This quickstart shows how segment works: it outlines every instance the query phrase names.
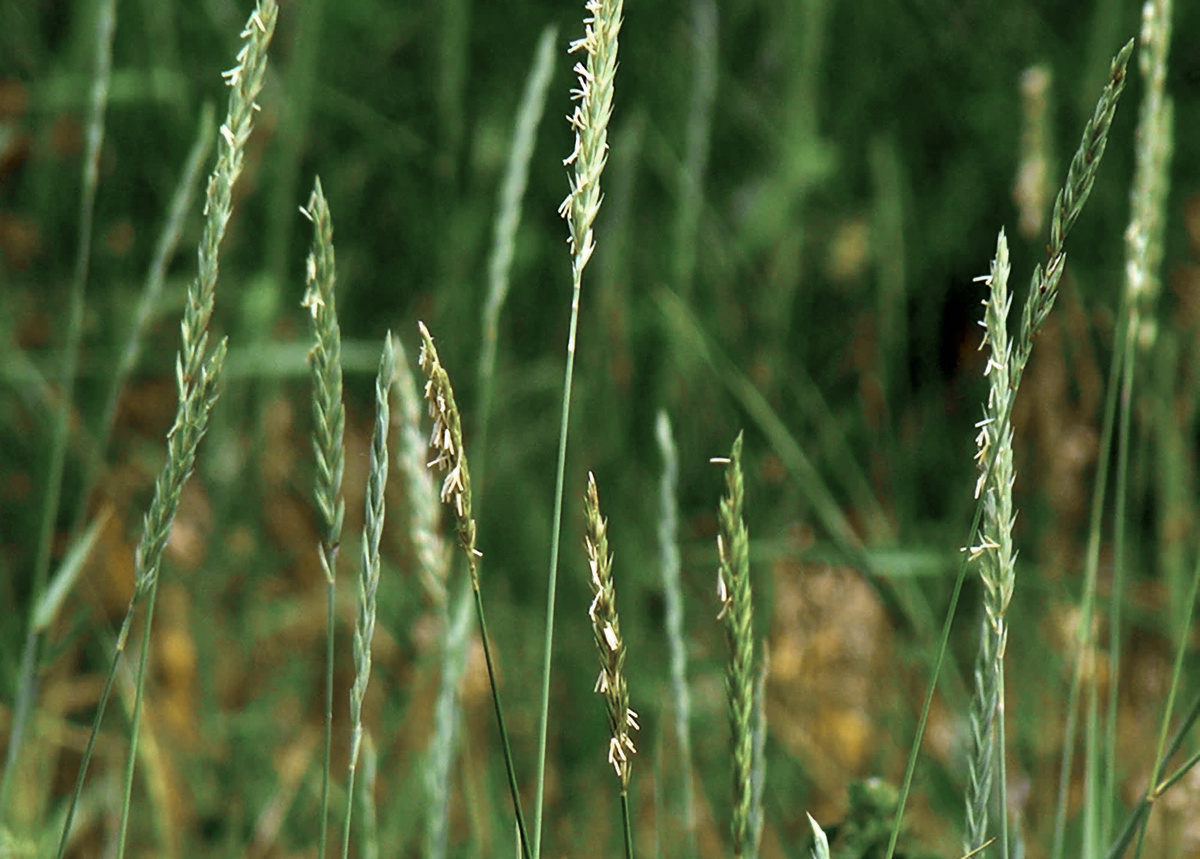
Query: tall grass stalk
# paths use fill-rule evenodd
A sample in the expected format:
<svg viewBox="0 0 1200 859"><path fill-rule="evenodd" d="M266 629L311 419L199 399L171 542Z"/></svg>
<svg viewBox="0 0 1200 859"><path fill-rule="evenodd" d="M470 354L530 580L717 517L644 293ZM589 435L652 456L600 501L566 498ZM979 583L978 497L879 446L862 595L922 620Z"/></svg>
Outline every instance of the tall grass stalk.
<svg viewBox="0 0 1200 859"><path fill-rule="evenodd" d="M980 849L988 837L988 806L991 799L994 769L998 769L1001 852L1008 857L1004 764L1004 657L1008 632L1006 613L1014 590L1016 553L1011 542L1015 515L1011 492L1015 478L1013 463L1013 431L1010 417L1015 390L1010 386L1010 343L1006 325L1012 301L1007 287L1010 268L1006 235L1001 229L990 274L986 278L989 288L983 325L985 330L983 344L991 348L984 374L989 378L989 392L983 418L978 424L976 460L981 470L974 497L983 501L984 509L978 543L970 548L970 559L977 560L984 589L984 616L975 671L975 691L970 716L972 752L966 801L966 830L963 851Z"/></svg>
<svg viewBox="0 0 1200 859"><path fill-rule="evenodd" d="M482 554L476 547L477 526L472 511L472 494L470 472L463 442L461 419L449 377L441 362L431 336L424 323L419 323L422 344L419 363L428 380L425 387L425 397L433 424L430 439L430 447L435 455L429 466L444 475L440 498L454 510L459 541L466 557L492 695L518 831L519 851L525 859L529 859L529 841L523 814L507 730L499 695L480 588L478 564Z"/></svg>
<svg viewBox="0 0 1200 859"><path fill-rule="evenodd" d="M354 637L355 680L350 695L351 736L346 793L346 810L343 834L342 857L348 859L356 769L363 737L362 712L371 670L371 648L376 618L377 593L380 579L380 544L385 518L385 492L388 475L388 433L390 425L390 391L395 374L396 355L391 332L386 335L375 384L376 414L371 448L369 477L366 494L360 575L358 585L358 614Z"/></svg>
<svg viewBox="0 0 1200 859"><path fill-rule="evenodd" d="M1122 364L1117 478L1114 514L1114 572L1109 615L1109 693L1106 723L1104 774L1100 828L1101 844L1112 836L1112 814L1117 797L1116 773L1119 676L1121 649L1121 611L1125 565L1125 528L1129 454L1136 358L1141 344L1153 342L1153 307L1159 290L1169 166L1172 152L1173 109L1164 92L1171 30L1171 0L1150 0L1143 6L1143 26L1140 38L1139 69L1145 85L1136 134L1134 181L1131 193L1131 218L1126 233L1126 295L1123 303L1127 313ZM1171 698L1180 680L1178 662L1170 694ZM1185 603L1189 616L1193 605ZM1165 732L1160 741L1160 755Z"/></svg>
<svg viewBox="0 0 1200 859"><path fill-rule="evenodd" d="M336 621L336 569L345 509L341 489L344 470L344 437L345 415L342 386L341 341L334 290L336 275L332 217L318 177L307 206L301 211L312 224L314 236L306 267L307 288L303 303L311 312L315 345L309 357L312 373L314 422L313 443L316 465L314 496L321 519L323 534L318 549L321 566L326 582L326 649L324 735L321 800L319 820L318 856L325 857L327 843L333 708L334 637Z"/></svg>
<svg viewBox="0 0 1200 859"><path fill-rule="evenodd" d="M762 811L753 807L752 776L755 726L754 691L756 675L752 593L749 565L749 539L743 516L744 502L744 485L741 458L744 436L739 432L728 458L716 458L712 462L725 464L726 491L720 502L719 516L717 593L721 605L718 620L723 620L730 654L726 674L726 688L731 731L732 759L732 804L731 833L734 857L753 857L758 854L751 823Z"/></svg>
<svg viewBox="0 0 1200 859"><path fill-rule="evenodd" d="M1132 39L1113 58L1109 80L1102 93L1092 116L1086 123L1080 144L1071 162L1065 184L1059 192L1053 209L1047 264L1036 266L1023 310L1019 332L1010 354L1009 383L1013 390L1008 404L1011 409L1032 349L1033 340L1051 311L1057 294L1057 287L1065 262L1065 239L1090 194L1104 151L1115 110L1126 81L1126 67L1134 44ZM970 553L964 553L945 619L937 656L909 756L885 858L893 859L924 731L945 654ZM1060 815L1064 813L1065 779L1069 776L1074 706L1072 702L1068 711L1068 723L1060 792ZM982 519L986 498L979 497L969 532L973 540ZM985 485L999 453L999 446L995 446L987 458L982 477ZM1094 497L1103 492L1103 475L1106 463L1102 452ZM1056 822L1056 859L1061 855L1061 816ZM1076 694L1080 667L1078 662L1072 691ZM1011 413L1002 416L1005 423L1011 420ZM1083 623L1091 623L1089 614ZM1085 607L1089 597L1085 590ZM1093 593L1095 578L1091 578Z"/></svg>
<svg viewBox="0 0 1200 859"><path fill-rule="evenodd" d="M554 66L557 26L548 26L543 30L525 86L514 126L507 165L501 189L494 225L493 245L488 267L488 291L482 314L483 344L479 363L480 404L478 452L486 455L498 347L500 315L508 295L513 256L537 129L543 116L548 88ZM484 462L477 457L478 475L485 477Z"/></svg>
<svg viewBox="0 0 1200 859"><path fill-rule="evenodd" d="M697 256L697 241L704 201L704 178L707 171L712 130L712 117L718 80L719 60L719 12L715 0L693 0L689 5L692 69L684 152L679 173L679 201L676 210L674 261L676 288L686 301L691 295Z"/></svg>
<svg viewBox="0 0 1200 859"><path fill-rule="evenodd" d="M583 52L586 58L574 66L579 85L572 93L576 106L570 122L575 134L575 147L563 164L574 168L569 194L558 211L569 223L573 289L562 402L546 611L533 844L534 859L540 856L553 643L554 617L571 394L583 273L595 249L593 226L602 202L600 181L607 159L607 138L617 66L618 38L622 22L623 0L587 0L584 37L570 43L570 53Z"/></svg>
<svg viewBox="0 0 1200 859"><path fill-rule="evenodd" d="M639 728L637 713L630 708L626 677L624 671L625 651L616 605L615 585L611 571L612 559L607 540L607 523L600 511L597 485L593 474L589 472L585 501L585 546L588 558L593 599L588 612L592 624L601 667L594 691L605 696L610 730L608 761L619 779L626 859L633 859L632 832L628 793L631 770L631 757L636 751L629 732Z"/></svg>
<svg viewBox="0 0 1200 859"><path fill-rule="evenodd" d="M95 29L95 61L88 107L79 217L79 229L75 265L68 295L68 319L58 403L51 427L50 456L46 478L31 593L34 604L42 597L48 583L54 534L58 520L74 396L82 340L95 204L112 66L112 46L116 22L116 0L103 0L97 4L98 14ZM3 775L0 779L0 824L8 811L9 792L23 745L25 728L37 694L38 653L42 639L31 618L26 635Z"/></svg>
<svg viewBox="0 0 1200 859"><path fill-rule="evenodd" d="M670 675L675 714L675 733L679 749L682 783L683 820L689 856L698 856L691 737L691 699L687 676L687 647L683 634L683 596L681 582L681 565L678 541L678 510L676 498L678 489L679 462L669 417L665 411L659 411L655 426L656 438L663 460L660 496L659 548L665 610L665 623L670 660Z"/></svg>
<svg viewBox="0 0 1200 859"><path fill-rule="evenodd" d="M135 610L145 598L147 605L127 761L117 853L123 856L146 670L159 568L184 485L194 466L196 450L207 428L209 413L215 402L227 347L223 339L211 352L208 348L208 328L214 305L220 244L232 209L232 190L241 172L245 145L253 128L253 119L266 68L268 47L275 28L278 10L275 0L260 0L242 32L243 44L236 67L222 74L231 88L228 115L220 129L217 162L208 184L205 209L206 220L198 252L199 274L190 287L181 328L181 348L175 364L179 401L174 422L168 436L167 458L155 484L154 495L144 521L143 533L135 558L135 589L118 637L114 658L99 701L92 729L65 820L58 851L59 859L65 853L71 825L111 690L130 631Z"/></svg>

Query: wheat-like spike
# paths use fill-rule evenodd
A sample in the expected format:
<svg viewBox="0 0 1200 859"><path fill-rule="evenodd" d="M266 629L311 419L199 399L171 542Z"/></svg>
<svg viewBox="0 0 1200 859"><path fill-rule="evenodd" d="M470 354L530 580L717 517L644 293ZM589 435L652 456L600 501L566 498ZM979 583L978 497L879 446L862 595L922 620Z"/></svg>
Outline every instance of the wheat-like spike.
<svg viewBox="0 0 1200 859"><path fill-rule="evenodd" d="M735 857L753 856L753 835L751 828L755 666L752 593L749 568L748 533L743 518L744 490L741 460L743 436L740 432L727 459L725 472L726 492L720 503L718 546L718 597L721 603L719 618L724 621L730 656L726 674L726 683L733 752L732 782L733 788L733 807L731 830Z"/></svg>
<svg viewBox="0 0 1200 859"><path fill-rule="evenodd" d="M630 756L636 751L629 731L638 728L637 715L629 706L626 678L624 672L625 648L616 607L615 586L611 570L612 557L608 548L606 520L601 516L596 482L593 474L589 472L585 503L585 545L589 561L590 585L594 596L588 612L592 623L601 667L594 691L605 696L611 733L608 751L608 761L620 779L622 792L627 791L630 777Z"/></svg>
<svg viewBox="0 0 1200 859"><path fill-rule="evenodd" d="M594 249L593 225L602 202L600 179L607 160L607 128L611 116L617 62L618 38L622 23L623 0L590 0L586 5L585 36L569 45L572 53L583 51L586 59L573 67L579 82L572 95L577 104L569 123L575 133L575 148L564 161L564 166L574 166L574 174L570 180L570 193L560 206L559 213L568 221L574 280L578 284Z"/></svg>
<svg viewBox="0 0 1200 859"><path fill-rule="evenodd" d="M1015 520L1012 499L1014 477L1011 414L1015 390L1010 382L1012 354L1006 325L1012 301L1007 289L1010 267L1006 235L1002 229L998 237L996 251L987 280L990 292L985 305L983 346L991 347L984 373L989 382L989 393L982 420L977 423L977 461L980 470L975 497L983 496L983 512L978 543L969 549L971 560L978 560L984 591L985 614L975 672L975 691L970 717L972 748L966 804L967 824L963 850L980 849L987 839L988 813L996 754L997 724L1002 699L1003 662L1007 638L1006 613L1015 585L1015 559L1012 536Z"/></svg>
<svg viewBox="0 0 1200 859"><path fill-rule="evenodd" d="M341 344L334 289L336 278L332 217L318 177L307 207L300 211L312 222L314 234L312 248L306 262L307 288L302 305L311 312L315 344L309 355L314 392L313 402L314 418L313 444L317 465L315 496L326 533L323 541L322 564L328 582L335 579L333 564L344 518L344 501L340 494L344 468L344 436L345 414L342 390Z"/></svg>
<svg viewBox="0 0 1200 859"><path fill-rule="evenodd" d="M410 536L417 559L420 577L431 599L438 605L445 605L447 598L447 577L449 569L450 551L441 533L441 506L438 488L429 467L427 440L421 428L421 414L423 401L401 340L397 338L396 345L398 355L396 389L398 400L398 413L395 419L400 427L398 466L403 475L410 513Z"/></svg>
<svg viewBox="0 0 1200 859"><path fill-rule="evenodd" d="M442 365L430 334L423 322L418 322L422 341L419 363L428 380L423 393L433 422L429 446L435 457L428 465L444 475L440 496L442 501L453 507L460 542L467 557L473 587L478 590L477 562L482 555L476 548L476 523L472 515L472 503L470 474L462 437L461 419L449 377Z"/></svg>
<svg viewBox="0 0 1200 859"><path fill-rule="evenodd" d="M1044 268L1040 265L1036 267L1023 311L1021 326L1014 358L1013 373L1014 387L1019 383L1031 351L1033 338L1041 328L1053 307L1066 258L1065 239L1089 196L1106 146L1108 133L1127 78L1126 69L1134 42L1131 38L1116 56L1111 65L1110 78L1097 104L1093 115L1087 122L1079 145L1070 164L1065 184L1059 192L1052 213L1048 257Z"/></svg>
<svg viewBox="0 0 1200 859"><path fill-rule="evenodd" d="M302 303L311 313L315 344L309 355L313 388L313 446L316 463L314 497L321 516L324 535L319 544L319 558L326 580L326 656L323 770L318 842L318 853L324 854L327 842L332 728L336 565L344 517L344 501L341 491L344 468L344 434L345 412L343 399L340 328L337 316L334 289L336 278L332 217L320 181L317 177L308 205L300 211L314 225L312 249L306 261L306 292Z"/></svg>
<svg viewBox="0 0 1200 859"><path fill-rule="evenodd" d="M388 435L390 424L390 392L395 374L396 357L391 331L386 336L375 384L376 414L370 457L370 468L366 494L360 573L357 592L358 612L353 645L356 674L350 694L350 712L352 727L348 769L347 801L343 837L343 856L347 855L354 794L355 774L363 737L362 713L372 666L371 649L376 619L377 596L381 567L380 546L385 517L385 492L389 468Z"/></svg>

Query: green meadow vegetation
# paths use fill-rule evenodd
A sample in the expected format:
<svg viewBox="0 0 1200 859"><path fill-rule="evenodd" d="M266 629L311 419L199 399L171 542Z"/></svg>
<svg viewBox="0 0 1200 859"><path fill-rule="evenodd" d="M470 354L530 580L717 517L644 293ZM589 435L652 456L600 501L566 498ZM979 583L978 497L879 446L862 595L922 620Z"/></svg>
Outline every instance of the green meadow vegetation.
<svg viewBox="0 0 1200 859"><path fill-rule="evenodd" d="M148 2L5 3L0 37L0 586L0 857L626 856L843 859L1200 856L1200 684L1193 629L1199 579L1196 455L1200 414L1200 65L1170 40L1200 28L1200 6L1105 0L1090 5L779 2L392 4L371 0Z"/></svg>

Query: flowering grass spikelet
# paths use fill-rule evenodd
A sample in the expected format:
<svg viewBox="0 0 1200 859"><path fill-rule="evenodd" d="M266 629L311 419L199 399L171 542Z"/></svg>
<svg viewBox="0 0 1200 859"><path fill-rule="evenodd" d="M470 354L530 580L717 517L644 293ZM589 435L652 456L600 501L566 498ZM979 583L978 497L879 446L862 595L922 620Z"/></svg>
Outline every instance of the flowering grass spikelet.
<svg viewBox="0 0 1200 859"><path fill-rule="evenodd" d="M730 653L726 676L726 684L733 757L732 775L733 801L731 831L735 857L750 856L755 852L751 823L753 794L752 785L754 719L754 690L756 678L752 594L749 569L749 537L743 518L744 490L741 460L743 435L739 433L729 457L711 460L725 465L726 492L720 502L719 514L717 595L720 605L718 620L724 623Z"/></svg>
<svg viewBox="0 0 1200 859"><path fill-rule="evenodd" d="M430 334L423 322L418 322L422 343L418 362L427 378L424 395L433 424L429 444L434 457L428 464L444 476L440 494L441 500L452 507L456 518L459 540L467 556L473 587L478 590L477 559L483 556L476 548L476 523L472 515L470 474L462 439L461 419L449 377L442 365Z"/></svg>
<svg viewBox="0 0 1200 859"><path fill-rule="evenodd" d="M594 690L606 698L611 735L609 743L608 761L620 779L623 793L627 790L630 776L630 755L637 752L629 732L639 728L636 712L629 707L626 678L624 672L625 649L616 608L615 587L611 570L612 557L608 548L606 520L601 517L596 480L589 471L585 502L585 545L589 562L590 584L594 597L588 611L592 623L601 666Z"/></svg>

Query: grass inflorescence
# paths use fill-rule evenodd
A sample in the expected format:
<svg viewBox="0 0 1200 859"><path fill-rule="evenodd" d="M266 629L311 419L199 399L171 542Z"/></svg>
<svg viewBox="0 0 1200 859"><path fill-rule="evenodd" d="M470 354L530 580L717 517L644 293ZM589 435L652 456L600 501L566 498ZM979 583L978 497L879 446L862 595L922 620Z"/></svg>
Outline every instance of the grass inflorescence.
<svg viewBox="0 0 1200 859"><path fill-rule="evenodd" d="M719 620L723 620L729 651L729 660L726 675L726 688L732 745L732 808L731 831L734 856L757 856L757 845L752 824L755 815L753 784L753 742L756 718L754 702L757 667L752 590L750 576L748 531L744 521L744 478L742 464L743 435L739 434L728 457L713 461L725 463L725 493L721 500L719 516L717 593L720 606Z"/></svg>
<svg viewBox="0 0 1200 859"><path fill-rule="evenodd" d="M307 289L303 303L311 312L315 344L309 357L312 368L314 420L313 446L317 469L314 495L324 534L319 546L320 564L326 580L326 631L325 728L318 849L323 856L327 837L333 709L334 638L336 619L336 567L345 510L341 489L344 472L344 439L345 413L342 384L341 339L334 289L336 274L331 213L318 178L307 207L301 211L312 222L314 230L313 246L307 262Z"/></svg>
<svg viewBox="0 0 1200 859"><path fill-rule="evenodd" d="M223 123L205 106L194 144L191 55L206 38L176 44L171 4L148 7L136 54L110 0L75 35L38 44L21 15L4 43L19 70L60 42L88 48L31 91L31 116L68 118L27 135L20 73L0 81L0 246L5 277L25 283L24 210L68 198L79 247L61 271L33 269L62 292L0 291L0 378L22 394L0 417L0 441L43 458L36 469L0 463L0 514L18 522L0 544L0 593L17 606L0 663L12 691L0 713L7 740L0 790L0 855L253 855L544 855L648 852L665 857L790 855L855 856L1190 855L1197 756L1185 750L1200 714L1190 636L1200 579L1192 538L1200 515L1189 445L1199 426L1194 259L1173 258L1181 234L1196 238L1200 209L1171 183L1186 103L1172 100L1170 0L1146 2L1138 60L1144 92L1131 142L1115 120L1135 42L1118 50L1051 206L1047 184L1068 56L1038 56L980 103L1024 106L1020 153L1008 152L1018 118L976 111L967 129L990 159L1019 160L1013 230L1000 229L986 285L979 358L955 323L960 290L935 287L979 256L978 229L998 227L989 175L943 134L950 189L933 189L918 122L961 97L922 100L909 117L876 122L875 85L828 3L746 14L698 0L660 32L667 13L643 6L627 28L622 0L586 0L583 35L556 53L557 27L540 21L480 79L469 51L533 20L452 2L434 16L316 3L280 28L293 36L282 72L267 73L267 52L281 15L274 0L259 0L242 31ZM137 188L163 189L166 223L152 232L122 182L144 103L189 119L169 163L139 140ZM540 121L570 57L569 134L566 259L546 180ZM1100 163L1114 146L1134 164L1120 271L1094 250L1111 217L1082 219L1091 197L1113 206ZM561 581L573 620L555 641L560 539L582 539L588 573ZM149 367L166 353L153 324L167 310L183 317L165 409ZM1101 77L1122 18L1116 5L1096 13L1085 64ZM302 212L313 228L308 257L291 254L298 177L306 160L322 166ZM977 83L993 45L955 53L953 28L927 33ZM62 337L46 338L24 308L63 299ZM987 385L971 466L962 391ZM186 217L211 139L217 144L201 222ZM177 243L198 235L197 275L178 280L170 265ZM1010 271L1045 244L1014 319ZM84 173L67 195L47 166L78 149ZM700 457L735 434L718 495ZM229 386L258 416L254 438L217 400ZM150 273L136 293L112 275L144 248ZM437 78L427 123L405 85L430 73ZM906 701L915 662L932 676L919 715ZM389 82L389 101L347 79L366 67ZM869 10L861 21L905 34L904 12ZM228 340L215 295L242 286ZM383 328L419 315L413 353ZM48 217L26 244L58 246L63 226ZM653 32L657 49L626 51L617 102L618 47ZM479 369L457 393L429 328L451 364ZM540 265L566 301L528 290ZM565 367L538 357L557 336L566 340ZM543 592L528 573L545 547L551 556ZM358 559L357 576L338 577L344 539ZM865 133L845 134L861 103L873 106ZM217 33L238 25L215 6L203 16ZM602 697L607 727L575 711ZM276 295L291 282L298 299L285 319ZM346 20L373 24L346 51ZM569 486L583 494L582 517L563 504ZM716 599L695 574L716 564ZM126 721L104 720L115 689ZM337 269L330 200L338 201ZM156 426L146 449L132 427ZM114 297L85 287L103 275Z"/></svg>
<svg viewBox="0 0 1200 859"><path fill-rule="evenodd" d="M389 470L390 395L395 373L396 353L390 332L386 336L375 384L375 423L372 438L357 596L358 611L353 643L355 678L350 694L351 735L346 794L347 794L342 853L343 859L349 855L349 847L356 771L363 740L363 707L372 668L372 644L376 624L377 600L381 574L381 560L380 547L385 519L386 504L385 493Z"/></svg>
<svg viewBox="0 0 1200 859"><path fill-rule="evenodd" d="M636 712L630 708L626 676L624 668L626 649L621 634L612 569L612 558L607 541L607 523L601 514L598 490L594 476L589 471L585 502L585 545L590 574L589 582L593 593L593 599L588 611L599 656L600 670L594 692L605 696L610 732L607 759L619 779L627 859L631 859L633 852L628 796L633 754L637 753L630 732L639 728Z"/></svg>

